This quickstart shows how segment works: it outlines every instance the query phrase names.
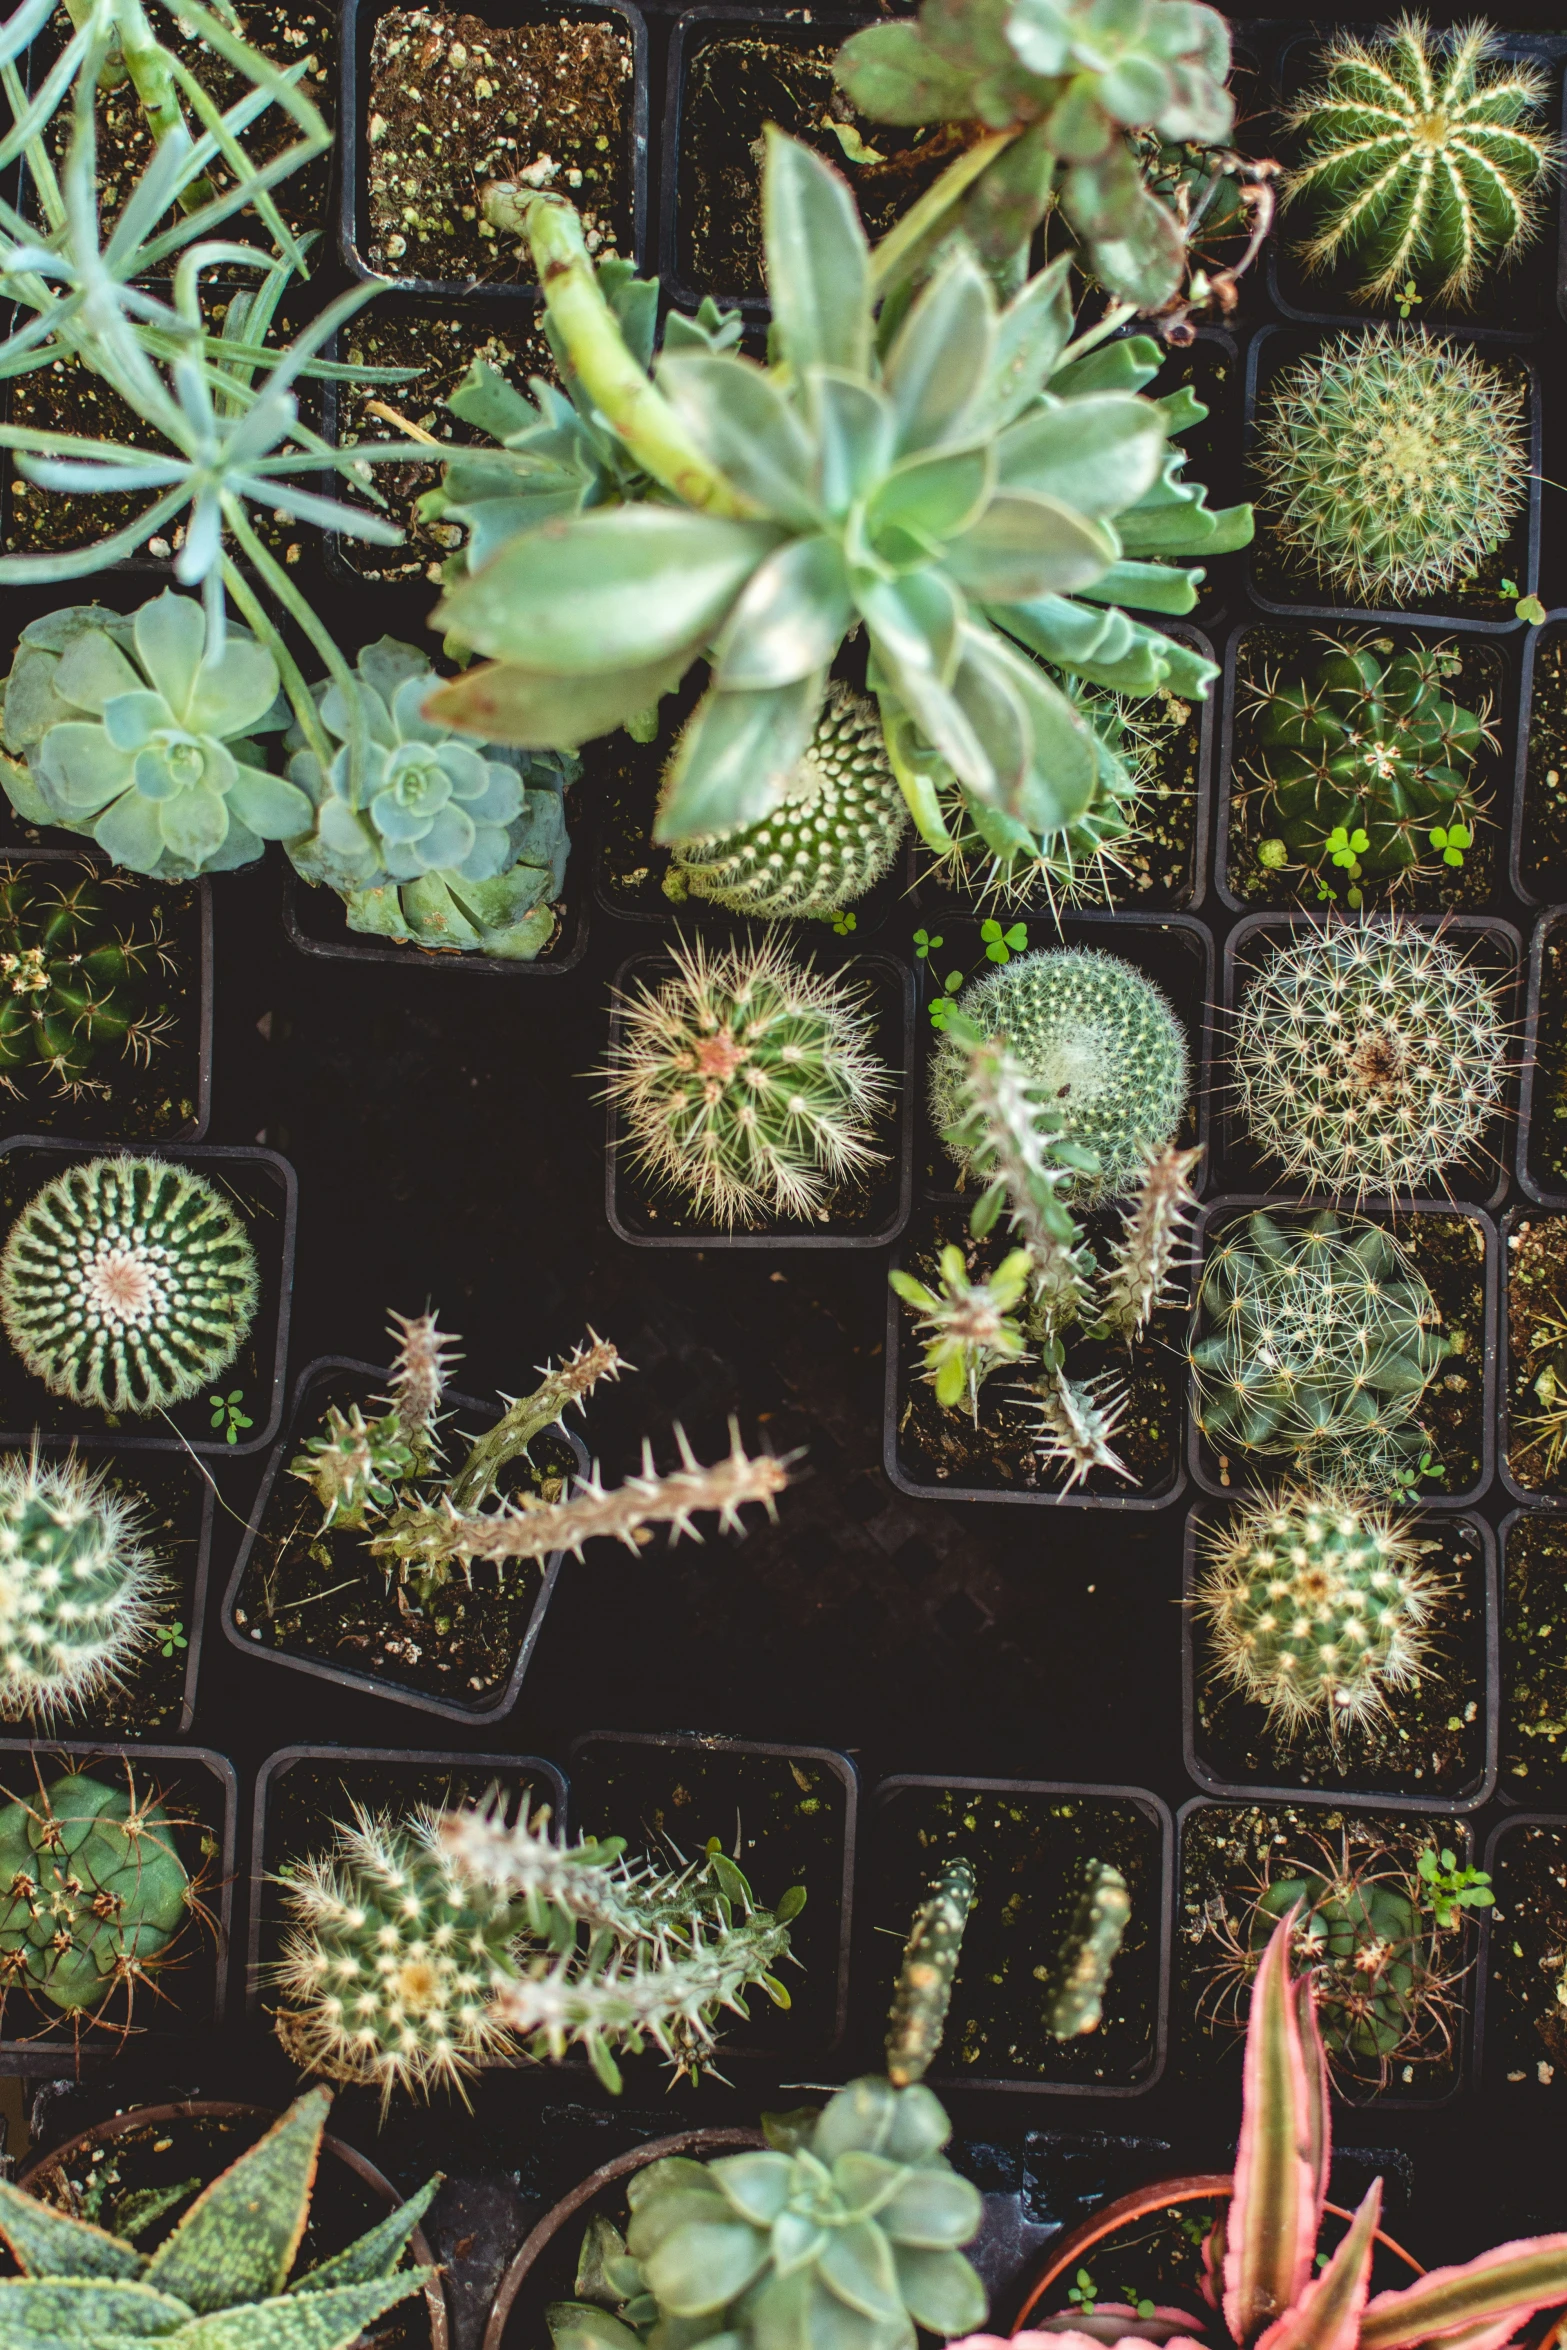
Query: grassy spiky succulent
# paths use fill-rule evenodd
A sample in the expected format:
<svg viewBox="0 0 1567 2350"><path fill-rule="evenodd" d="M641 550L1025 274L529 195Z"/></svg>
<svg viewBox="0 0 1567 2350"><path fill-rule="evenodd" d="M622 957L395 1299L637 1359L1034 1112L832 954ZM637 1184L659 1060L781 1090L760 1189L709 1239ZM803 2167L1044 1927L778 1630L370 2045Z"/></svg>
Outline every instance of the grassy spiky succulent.
<svg viewBox="0 0 1567 2350"><path fill-rule="evenodd" d="M627 1146L640 1169L680 1194L699 1215L723 1227L758 1224L766 1217L823 1216L837 1187L885 1163L873 1142L871 1121L891 1098L888 1071L870 1047L870 1020L851 983L816 971L770 935L712 951L699 941L675 946L673 976L622 1002L622 1032L605 1075Z"/></svg>
<svg viewBox="0 0 1567 2350"><path fill-rule="evenodd" d="M1303 160L1285 179L1286 202L1302 201L1317 225L1300 253L1314 270L1345 259L1366 270L1361 299L1387 298L1409 280L1447 303L1469 303L1489 270L1507 265L1539 232L1542 194L1556 162L1556 144L1541 124L1548 79L1540 67L1513 62L1493 71L1485 66L1498 37L1484 22L1435 33L1422 18L1405 14L1386 35L1340 34L1326 54L1322 81L1295 104L1286 122L1303 140Z"/></svg>
<svg viewBox="0 0 1567 2350"><path fill-rule="evenodd" d="M1404 605L1449 589L1502 545L1527 496L1529 459L1524 380L1451 341L1404 324L1340 333L1286 371L1269 395L1256 456L1276 542L1328 586L1360 603Z"/></svg>
<svg viewBox="0 0 1567 2350"><path fill-rule="evenodd" d="M86 1710L105 1690L117 1684L147 1637L163 1587L156 1560L142 1539L139 1510L73 1458L51 1465L36 1456L0 1459L0 1716L48 1725Z"/></svg>
<svg viewBox="0 0 1567 2350"><path fill-rule="evenodd" d="M0 1318L21 1362L55 1394L111 1412L142 1415L169 1408L202 1390L233 1361L250 1327L260 1287L254 1251L241 1219L215 1185L192 1169L153 1157L124 1155L76 1162L43 1188L16 1217L0 1260Z"/></svg>
<svg viewBox="0 0 1567 2350"><path fill-rule="evenodd" d="M0 866L0 1087L19 1093L19 1080L39 1073L66 1099L109 1090L93 1066L114 1046L132 1063L147 1064L172 1025L167 1012L154 998L157 977L174 969L156 914L140 936L113 921L114 878L81 875L55 882L44 870Z"/></svg>
<svg viewBox="0 0 1567 2350"><path fill-rule="evenodd" d="M0 2008L8 1995L25 1993L89 2022L107 2019L118 2001L128 2022L138 1986L151 1983L168 1960L171 1944L196 1907L195 1892L176 1845L175 1824L159 1800L139 1793L128 1766L121 1784L73 1771L0 1808Z"/></svg>
<svg viewBox="0 0 1567 2350"><path fill-rule="evenodd" d="M1388 1692L1409 1688L1420 1678L1427 1649L1425 1629L1442 1587L1423 1563L1408 1519L1342 1484L1287 1484L1259 1499L1209 1536L1206 1562L1193 1594L1196 1608L1208 1624L1216 1678L1260 1706L1288 1736L1316 1725L1335 1740L1341 1727L1358 1732L1388 1710Z"/></svg>
<svg viewBox="0 0 1567 2350"><path fill-rule="evenodd" d="M888 1278L897 1295L919 1315L924 1342L924 1374L934 1387L938 1403L950 1410L965 1402L976 1426L979 1418L979 1388L996 1370L1027 1360L1026 1340L1015 1314L1028 1288L1032 1259L1027 1249L1012 1250L989 1277L971 1281L962 1250L950 1242L941 1252L939 1293L902 1270L893 1269Z"/></svg>
<svg viewBox="0 0 1567 2350"><path fill-rule="evenodd" d="M1273 950L1245 991L1236 1021L1234 1056L1239 1115L1252 1140L1293 1179L1321 1193L1382 1196L1429 1189L1478 1145L1503 1100L1507 1033L1492 983L1469 956L1395 918L1366 923L1313 929Z"/></svg>

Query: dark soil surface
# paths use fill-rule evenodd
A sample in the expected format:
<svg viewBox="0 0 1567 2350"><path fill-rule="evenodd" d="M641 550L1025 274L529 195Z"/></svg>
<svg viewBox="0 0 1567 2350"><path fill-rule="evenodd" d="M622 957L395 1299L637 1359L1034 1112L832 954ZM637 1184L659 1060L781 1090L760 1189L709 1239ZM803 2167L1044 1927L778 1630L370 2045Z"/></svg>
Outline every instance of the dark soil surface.
<svg viewBox="0 0 1567 2350"><path fill-rule="evenodd" d="M1559 918L1547 917L1541 941L1539 998L1534 1043L1534 1079L1526 1147L1528 1173L1543 1190L1567 1186L1567 936Z"/></svg>
<svg viewBox="0 0 1567 2350"><path fill-rule="evenodd" d="M1520 870L1524 884L1544 900L1558 900L1567 895L1567 629L1558 623L1547 626L1536 640L1521 817Z"/></svg>
<svg viewBox="0 0 1567 2350"><path fill-rule="evenodd" d="M1541 1515L1519 1517L1505 1536L1501 1633L1501 1727L1500 1776L1503 1792L1518 1802L1557 1806L1567 1794L1567 1572L1567 1519Z"/></svg>
<svg viewBox="0 0 1567 2350"><path fill-rule="evenodd" d="M1567 2078L1567 1826L1524 1823L1508 1831L1496 1849L1494 1875L1497 1905L1490 1930L1486 2018L1486 2085L1546 2089Z"/></svg>
<svg viewBox="0 0 1567 2350"><path fill-rule="evenodd" d="M1567 1493L1567 1476L1553 1418L1567 1432L1567 1356L1550 1327L1567 1312L1567 1219L1540 1213L1520 1221L1508 1240L1505 1256L1508 1388L1508 1468L1519 1485L1545 1493ZM1539 1393L1537 1382L1554 1374L1563 1392L1554 1399Z"/></svg>

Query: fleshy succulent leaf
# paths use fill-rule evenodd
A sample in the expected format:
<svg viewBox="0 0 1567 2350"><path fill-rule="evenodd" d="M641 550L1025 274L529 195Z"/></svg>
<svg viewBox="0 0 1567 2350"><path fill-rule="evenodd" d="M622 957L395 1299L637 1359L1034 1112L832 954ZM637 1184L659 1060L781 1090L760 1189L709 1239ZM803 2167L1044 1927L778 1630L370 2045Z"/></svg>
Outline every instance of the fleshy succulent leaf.
<svg viewBox="0 0 1567 2350"><path fill-rule="evenodd" d="M1256 2350L1355 2350L1360 2319L1367 2300L1381 2201L1381 2180L1374 2180L1349 2229L1322 2273L1307 2286L1301 2298L1262 2333Z"/></svg>
<svg viewBox="0 0 1567 2350"><path fill-rule="evenodd" d="M1243 2119L1236 2159L1234 2192L1229 2212L1224 2273L1224 2315L1233 2339L1245 2349L1280 2312L1293 2308L1310 2278L1319 2224L1318 2181L1314 2171L1312 2081L1301 2042L1295 1993L1289 1974L1293 1913L1271 1934L1254 1979L1245 2057Z"/></svg>
<svg viewBox="0 0 1567 2350"><path fill-rule="evenodd" d="M311 2293L347 2285L374 2282L392 2275L403 2252L442 2184L438 2173L396 2209L341 2252L292 2280L287 2290L292 2294Z"/></svg>
<svg viewBox="0 0 1567 2350"><path fill-rule="evenodd" d="M1360 2350L1399 2350L1440 2337L1473 2341L1479 2331L1505 2323L1504 2341L1535 2311L1567 2301L1567 2234L1557 2233L1508 2242L1467 2263L1432 2270L1408 2287L1379 2294L1369 2302L1360 2326Z"/></svg>
<svg viewBox="0 0 1567 2350"><path fill-rule="evenodd" d="M89 2223L55 2211L11 2183L0 2181L0 2236L25 2274L36 2277L129 2279L140 2275L147 2260L133 2245Z"/></svg>
<svg viewBox="0 0 1567 2350"><path fill-rule="evenodd" d="M261 2138L203 2191L147 2265L146 2282L188 2303L200 2315L279 2294L288 2277L305 2228L330 2095L319 2087L298 2099Z"/></svg>

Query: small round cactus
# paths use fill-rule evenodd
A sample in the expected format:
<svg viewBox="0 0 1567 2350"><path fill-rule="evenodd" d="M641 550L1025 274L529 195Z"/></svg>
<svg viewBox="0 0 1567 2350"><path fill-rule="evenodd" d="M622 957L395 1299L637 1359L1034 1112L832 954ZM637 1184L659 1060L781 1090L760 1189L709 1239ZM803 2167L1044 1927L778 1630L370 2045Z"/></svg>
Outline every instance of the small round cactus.
<svg viewBox="0 0 1567 2350"><path fill-rule="evenodd" d="M15 1454L0 1461L0 1716L47 1724L82 1711L116 1682L146 1639L162 1587L155 1560L141 1539L139 1512L73 1458L55 1466Z"/></svg>
<svg viewBox="0 0 1567 2350"><path fill-rule="evenodd" d="M622 1034L604 1075L635 1162L718 1226L755 1225L766 1216L825 1217L834 1188L885 1163L872 1141L871 1120L890 1100L889 1075L869 1044L870 1019L850 982L816 972L771 936L711 952L700 943L676 945L673 976L622 1001Z"/></svg>
<svg viewBox="0 0 1567 2350"><path fill-rule="evenodd" d="M125 884L83 875L55 882L40 868L0 866L0 1086L16 1094L27 1076L40 1073L68 1100L110 1090L92 1070L107 1048L117 1046L130 1061L147 1063L172 1024L163 1007L150 999L153 973L173 969L156 913L140 937L123 930L113 920L113 894Z"/></svg>
<svg viewBox="0 0 1567 2350"><path fill-rule="evenodd" d="M146 1414L169 1408L197 1393L232 1363L251 1325L259 1288L255 1254L240 1217L214 1184L193 1170L155 1158L126 1156L78 1161L44 1187L17 1217L0 1258L0 1319L24 1366L54 1394L113 1413Z"/></svg>
<svg viewBox="0 0 1567 2350"><path fill-rule="evenodd" d="M1208 1558L1194 1592L1195 1606L1208 1623L1217 1678L1264 1708L1288 1735L1315 1725L1335 1739L1341 1726L1359 1731L1387 1709L1387 1691L1408 1687L1421 1677L1425 1630L1441 1586L1421 1561L1410 1527L1383 1503L1359 1498L1347 1485L1286 1485L1262 1498L1210 1537Z"/></svg>
<svg viewBox="0 0 1567 2350"><path fill-rule="evenodd" d="M829 689L812 740L780 804L758 824L707 839L676 844L663 888L675 902L694 896L738 914L774 918L825 917L860 900L890 869L907 825L907 807L887 757L880 717L874 705L836 681Z"/></svg>
<svg viewBox="0 0 1567 2350"><path fill-rule="evenodd" d="M1340 334L1286 371L1270 396L1256 454L1276 540L1329 587L1360 602L1404 604L1448 589L1502 543L1526 496L1529 468L1524 381L1463 347L1414 327L1377 327Z"/></svg>
<svg viewBox="0 0 1567 2350"><path fill-rule="evenodd" d="M0 1995L23 1990L73 2014L103 2010L120 1993L129 2005L138 1982L148 1979L193 1908L193 1888L176 1846L175 1825L160 1802L139 1796L128 1768L123 1785L82 1774L68 1773L33 1795L0 1808Z"/></svg>
<svg viewBox="0 0 1567 2350"><path fill-rule="evenodd" d="M1239 1115L1253 1141L1294 1180L1318 1192L1386 1195L1427 1189L1477 1145L1500 1106L1505 1083L1507 1034L1492 984L1470 958L1394 917L1358 926L1335 923L1276 947L1248 987L1237 1017L1234 1054Z"/></svg>
<svg viewBox="0 0 1567 2350"><path fill-rule="evenodd" d="M988 1035L1003 1035L1044 1105L1059 1114L1066 1138L1098 1154L1099 1172L1064 1178L1061 1193L1087 1207L1123 1197L1138 1188L1151 1154L1163 1149L1175 1136L1188 1095L1188 1050L1182 1027L1162 990L1131 964L1099 950L1053 949L1019 955L965 988L960 1005L966 1019ZM969 1054L958 1041L945 1037L932 1058L930 1112L943 1133L963 1118ZM961 1146L949 1145L961 1166L969 1162Z"/></svg>

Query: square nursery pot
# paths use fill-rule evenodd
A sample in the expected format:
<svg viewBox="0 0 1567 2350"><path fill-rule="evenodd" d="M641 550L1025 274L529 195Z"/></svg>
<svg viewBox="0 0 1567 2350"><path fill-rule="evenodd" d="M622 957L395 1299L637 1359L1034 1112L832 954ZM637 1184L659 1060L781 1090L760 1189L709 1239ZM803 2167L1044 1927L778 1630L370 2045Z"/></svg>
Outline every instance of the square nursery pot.
<svg viewBox="0 0 1567 2350"><path fill-rule="evenodd" d="M1545 1412L1534 1383L1558 1360L1550 1346L1533 1344L1534 1331L1567 1306L1567 1213L1523 1204L1509 1209L1501 1222L1502 1287L1498 1342L1498 1465L1502 1484L1513 1500L1538 1513L1567 1509L1567 1457L1550 1466L1548 1446L1531 1445L1529 1423ZM1563 1362L1563 1388L1567 1391L1567 1359Z"/></svg>
<svg viewBox="0 0 1567 2350"><path fill-rule="evenodd" d="M1328 1857L1342 1867L1344 1852L1398 1872L1412 1871L1421 1850L1452 1849L1461 1867L1473 1859L1473 1834L1468 1820L1436 1816L1395 1800L1364 1802L1303 1793L1237 1801L1195 1796L1177 1813L1178 1884L1175 1908L1173 2019L1181 2078L1224 2082L1227 2094L1239 2085L1246 2010L1245 1989L1238 1972L1222 1973L1224 1924L1243 1925L1228 1909L1258 1877L1264 1857L1307 1863L1324 1859L1312 1840L1321 1839ZM1426 2110L1449 2103L1464 2086L1476 1975L1484 1968L1485 1912L1466 1910L1454 1935L1453 1977L1446 2035L1435 2038L1429 2057L1400 2061L1386 2086L1333 2069L1331 2086L1346 2103Z"/></svg>
<svg viewBox="0 0 1567 2350"><path fill-rule="evenodd" d="M909 1078L915 996L913 973L890 955L876 951L844 958L817 953L814 938L801 942L800 954L829 974L861 983L873 1020L872 1043L892 1079L893 1104L875 1123L875 1141L886 1161L845 1200L834 1200L817 1223L772 1217L756 1227L725 1230L700 1221L695 1211L670 1187L647 1178L635 1165L614 1100L608 1101L605 1170L605 1214L618 1239L637 1247L702 1250L871 1249L897 1239L909 1217L913 1186L914 1115ZM615 974L610 1025L612 1055L625 1032L625 1003L640 982L655 992L674 969L669 954L646 951L628 957Z"/></svg>
<svg viewBox="0 0 1567 2350"><path fill-rule="evenodd" d="M948 1858L970 1857L976 1866L977 1898L966 1927L942 2045L930 2075L932 2086L1088 2097L1132 2097L1154 2086L1165 2066L1168 2006L1173 1835L1169 1811L1159 1797L1140 1788L918 1774L894 1776L878 1786L873 1814L870 1913L862 1927L865 2015L879 2030L896 1976L900 1943L939 1866ZM1063 2043L1048 2034L1046 1981L1080 1896L1084 1866L1098 1859L1120 1868L1131 1896L1131 1916L1109 1980L1100 2027Z"/></svg>
<svg viewBox="0 0 1567 2350"><path fill-rule="evenodd" d="M287 1429L269 1460L224 1597L221 1622L227 1639L244 1654L453 1721L488 1725L514 1708L539 1638L565 1554L556 1552L545 1563L513 1562L502 1581L494 1567L478 1562L470 1579L456 1575L423 1603L389 1578L369 1552L367 1535L348 1529L313 1530L319 1510L311 1493L286 1473L305 1439L318 1428L329 1405L365 1407L385 1389L386 1369L347 1358L324 1357L308 1365L296 1382ZM549 1473L568 1480L588 1467L587 1451L574 1433L553 1429L536 1439L536 1454ZM344 1603L341 1615L324 1614L321 1604L346 1577L369 1594ZM448 1401L459 1413L493 1419L496 1408L456 1393Z"/></svg>
<svg viewBox="0 0 1567 2350"><path fill-rule="evenodd" d="M168 1969L133 2010L133 2046L164 2050L165 2063L198 2036L218 2031L224 2022L236 1862L237 1779L233 1765L223 1754L202 1747L47 1739L0 1739L0 1791L7 1800L30 1800L64 1771L83 1770L134 1790L133 1802L153 1793L172 1816L176 1849L193 1883L200 1883L202 1913L189 1918L177 1935ZM80 2025L64 2012L23 1993L8 2001L0 2028L0 2071L52 2077L123 2056L128 2036L114 2024Z"/></svg>
<svg viewBox="0 0 1567 2350"><path fill-rule="evenodd" d="M1543 914L1535 924L1529 962L1527 1010L1523 1039L1521 1095L1516 1165L1519 1186L1532 1202L1567 1208L1567 926L1567 908L1556 907Z"/></svg>
<svg viewBox="0 0 1567 2350"><path fill-rule="evenodd" d="M1567 609L1558 607L1525 634L1522 650L1511 851L1511 880L1514 893L1531 907L1567 900Z"/></svg>
<svg viewBox="0 0 1567 2350"><path fill-rule="evenodd" d="M1276 545L1265 512L1249 555L1248 574L1251 597L1263 611L1300 618L1385 625L1420 617L1460 631L1502 635L1522 628L1515 599L1501 592L1503 578L1517 582L1523 597L1538 593L1542 489L1542 408L1539 378L1531 362L1515 350L1487 345L1482 349L1486 364L1526 387L1525 428L1529 486L1522 507L1502 544L1482 561L1477 578L1398 607L1378 607L1351 600L1308 565L1295 560ZM1296 362L1315 354L1335 337L1331 330L1265 324L1253 337L1248 354L1245 412L1247 465L1254 465L1264 408L1278 379ZM1446 338L1461 346L1473 340L1467 333Z"/></svg>
<svg viewBox="0 0 1567 2350"><path fill-rule="evenodd" d="M78 847L30 846L13 854L0 848L0 882L16 879L45 893L87 882L103 897L102 937L112 942L124 938L145 949L146 983L135 991L155 1017L168 1023L146 1060L111 1043L95 1055L88 1072L93 1089L73 1098L40 1073L18 1068L9 1073L12 1090L0 1095L0 1119L6 1127L31 1133L67 1132L76 1137L114 1142L193 1142L203 1137L210 1119L213 999L213 918L210 880L181 886L114 870L89 842Z"/></svg>
<svg viewBox="0 0 1567 2350"><path fill-rule="evenodd" d="M342 258L358 278L388 280L417 293L532 299L531 260L505 235L481 240L474 211L481 182L541 167L534 185L552 184L595 217L589 227L607 234L607 248L639 262L645 251L647 198L648 38L642 11L628 0L489 0L470 12L484 29L484 40L444 38L451 18L434 29L424 12L381 0L345 0L341 26L342 81L339 112ZM550 104L539 84L563 78L557 60L574 46L584 68L577 97Z"/></svg>
<svg viewBox="0 0 1567 2350"><path fill-rule="evenodd" d="M1242 920L1229 932L1224 948L1221 1044L1214 1061L1233 1068L1236 1019L1251 985L1274 950L1321 932L1330 915L1257 913ZM1516 1037L1520 1024L1524 949L1514 925L1494 917L1448 915L1418 918L1418 929L1443 940L1487 977L1510 1035ZM1429 1173L1455 1198L1495 1210L1508 1189L1507 1129L1517 1121L1520 1080L1516 1061L1509 1057L1504 1098L1477 1144L1465 1156ZM1260 1151L1246 1132L1233 1088L1215 1081L1216 1183L1225 1190L1245 1190L1284 1180L1279 1162ZM1526 1044L1523 1056L1526 1069L1531 1056Z"/></svg>
<svg viewBox="0 0 1567 2350"><path fill-rule="evenodd" d="M257 2016L279 1949L283 1924L277 1879L293 1865L331 1849L335 1825L352 1825L354 1807L399 1817L424 1805L478 1801L497 1788L514 1811L519 1798L534 1812L543 1805L557 1830L564 1824L568 1784L556 1765L535 1756L296 1745L275 1751L259 1766L252 1808L245 2001L247 2016Z"/></svg>
<svg viewBox="0 0 1567 2350"><path fill-rule="evenodd" d="M1310 1217L1327 1209L1389 1227L1402 1242L1430 1287L1448 1335L1462 1335L1462 1350L1440 1367L1426 1392L1423 1419L1452 1484L1423 1487L1412 1497L1425 1507L1458 1508L1477 1501L1489 1486L1495 1465L1496 1328L1500 1251L1495 1224L1482 1210L1458 1201L1415 1200L1394 1210L1370 1201L1357 1212L1352 1203L1290 1195L1227 1194L1204 1204L1194 1237L1197 1263L1205 1266L1210 1243L1223 1229L1260 1209L1282 1220ZM1204 1494L1231 1499L1294 1472L1291 1456L1217 1453L1199 1428L1193 1399L1189 1398L1188 1443L1191 1478ZM1194 1296L1200 1291L1200 1272L1194 1277Z"/></svg>
<svg viewBox="0 0 1567 2350"><path fill-rule="evenodd" d="M1475 2085L1491 2096L1506 2096L1512 2108L1540 2105L1540 2091L1554 2088L1558 2101L1567 2075L1567 1824L1567 1816L1530 1811L1502 1820L1487 1840L1484 1864L1493 1881L1495 1903L1477 1998Z"/></svg>
<svg viewBox="0 0 1567 2350"><path fill-rule="evenodd" d="M54 1396L28 1372L6 1339L0 1341L0 1449L40 1448L124 1453L189 1452L232 1460L258 1454L274 1441L282 1412L297 1214L297 1180L290 1162L264 1147L199 1145L127 1153L186 1164L228 1193L248 1225L260 1276L259 1297L250 1330L234 1361L210 1384L250 1408L253 1430L237 1441L226 1441L222 1415L205 1388L170 1412L115 1423L106 1413ZM8 1231L20 1211L72 1161L119 1154L94 1145L22 1134L0 1140L0 1221ZM140 1425L163 1433L137 1433Z"/></svg>
<svg viewBox="0 0 1567 2350"><path fill-rule="evenodd" d="M723 2049L763 2053L792 2065L804 2050L819 2054L838 2048L847 2026L859 1777L850 1757L829 1747L763 1743L710 1734L596 1731L579 1736L568 1751L573 1836L625 1836L631 1856L661 1852L695 1861L713 1836L737 1860L760 1904L771 1909L789 1886L804 1884L808 1901L789 1929L798 1964L781 1969L793 2004L782 2012L760 1991L748 1999L749 2021L737 2021L723 2034Z"/></svg>
<svg viewBox="0 0 1567 2350"><path fill-rule="evenodd" d="M1500 1524L1500 1719L1499 1796L1506 1803L1567 1808L1567 1644L1562 1631L1567 1619L1567 1519L1536 1506L1510 1512Z"/></svg>
<svg viewBox="0 0 1567 2350"><path fill-rule="evenodd" d="M1396 1801L1402 1811L1452 1815L1475 1811L1495 1793L1498 1772L1499 1646L1495 1534L1479 1516L1421 1512L1414 1522L1415 1538L1448 1588L1433 1611L1428 1672L1413 1687L1389 1692L1385 1711L1363 1733L1348 1728L1337 1741L1322 1729L1290 1735L1268 1728L1265 1707L1218 1681L1210 1630L1195 1600L1208 1537L1222 1531L1230 1512L1202 1503L1188 1515L1183 1568L1182 1652L1184 1752L1187 1772L1209 1794L1287 1799L1295 1789L1330 1795L1348 1808Z"/></svg>
<svg viewBox="0 0 1567 2350"><path fill-rule="evenodd" d="M1274 874L1258 866L1253 850L1264 836L1258 776L1253 771L1257 748L1250 704L1261 680L1275 670L1287 678L1310 675L1336 643L1369 644L1384 657L1418 647L1446 650L1458 664L1445 689L1461 705L1486 716L1497 740L1482 744L1469 771L1482 818L1461 869L1433 865L1433 871L1395 889L1376 883L1367 892L1367 912L1404 911L1418 914L1511 913L1505 885L1512 825L1518 647L1503 638L1395 623L1373 632L1362 616L1346 615L1343 629L1321 630L1295 619L1251 620L1233 632L1225 648L1214 813L1216 895L1234 912L1323 910L1309 869Z"/></svg>

